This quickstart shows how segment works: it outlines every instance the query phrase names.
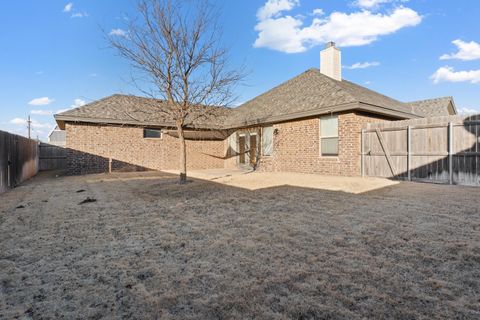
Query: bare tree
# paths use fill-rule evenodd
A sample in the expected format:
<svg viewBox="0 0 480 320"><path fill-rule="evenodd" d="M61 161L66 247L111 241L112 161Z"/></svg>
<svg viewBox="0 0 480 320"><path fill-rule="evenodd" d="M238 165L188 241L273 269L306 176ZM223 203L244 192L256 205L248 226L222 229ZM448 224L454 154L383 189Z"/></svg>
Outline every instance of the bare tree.
<svg viewBox="0 0 480 320"><path fill-rule="evenodd" d="M244 77L243 69L229 70L227 65L228 57L228 50L221 45L221 34L218 22L218 11L206 0L143 0L138 3L139 18L128 22L128 31L122 36L109 34L108 39L110 44L121 56L130 61L135 70L150 83L151 91L141 90L150 96L162 99L168 103L158 103L158 112L163 114L174 123L180 143L180 183L186 182L187 166L186 144L184 132L185 128L195 128L196 121L201 117L209 117L210 106L224 106L233 100L233 89Z"/></svg>

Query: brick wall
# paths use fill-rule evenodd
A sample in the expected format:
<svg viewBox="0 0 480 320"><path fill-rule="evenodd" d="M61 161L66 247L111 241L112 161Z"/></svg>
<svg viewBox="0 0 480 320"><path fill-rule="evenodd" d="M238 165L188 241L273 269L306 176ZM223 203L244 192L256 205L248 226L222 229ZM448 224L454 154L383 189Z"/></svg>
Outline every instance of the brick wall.
<svg viewBox="0 0 480 320"><path fill-rule="evenodd" d="M338 115L339 140L339 153L337 157L325 156L321 156L320 151L320 121L318 117L275 124L273 129L278 129L277 133L274 137L274 151L272 156L268 157L262 157L260 163L259 170L264 171L284 171L289 172L312 173L331 175L356 176L361 174L361 130L364 124L371 122L387 121L388 119L373 115L352 112L350 113L343 113Z"/></svg>
<svg viewBox="0 0 480 320"><path fill-rule="evenodd" d="M71 174L78 174L107 172L109 168L109 159L112 158L112 170L174 170L179 168L179 150L178 139L165 135L160 139L143 139L143 128L115 126L105 126L90 124L78 124L66 123L67 143L67 164ZM318 117L274 124L277 133L274 137L274 150L272 156L260 158L259 171L279 171L351 176L360 175L361 165L361 129L367 123L386 121L390 120L379 116L355 112L338 114L339 138L339 155L335 157L320 156L320 121ZM238 163L238 156L228 157L228 140L223 141L187 141L187 169L234 168ZM246 134L256 132L258 137L257 144L261 153L261 128L250 128L237 131ZM246 160L248 164L248 154Z"/></svg>
<svg viewBox="0 0 480 320"><path fill-rule="evenodd" d="M107 172L109 168L109 161L111 157L113 170L174 170L179 169L179 146L178 139L164 134L162 139L143 139L143 128L123 126L107 126L90 124L66 123L67 149L67 164L70 174L82 174ZM187 141L187 169L224 168L225 143L221 141Z"/></svg>

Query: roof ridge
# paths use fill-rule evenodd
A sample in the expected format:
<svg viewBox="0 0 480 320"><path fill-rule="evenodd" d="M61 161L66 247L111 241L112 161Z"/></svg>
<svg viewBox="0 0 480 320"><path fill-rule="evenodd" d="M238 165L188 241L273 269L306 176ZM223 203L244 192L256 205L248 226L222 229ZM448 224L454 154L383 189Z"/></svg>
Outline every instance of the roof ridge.
<svg viewBox="0 0 480 320"><path fill-rule="evenodd" d="M419 102L430 101L441 100L446 99L453 100L453 96L442 96L444 97L439 97L433 98L423 99L411 101L407 102L407 104L415 103Z"/></svg>
<svg viewBox="0 0 480 320"><path fill-rule="evenodd" d="M312 68L308 69L317 72L318 74L319 75L331 83L338 89L343 91L346 92L349 97L353 100L360 102L356 97L352 95L352 93L348 90L342 87L337 83L342 81L336 80L322 73L321 72L319 69L315 68ZM350 82L346 80L345 80L341 80L343 81Z"/></svg>
<svg viewBox="0 0 480 320"><path fill-rule="evenodd" d="M144 100L148 100L168 104L168 100L164 99L157 98L151 97L140 96L132 94L123 94L117 93L112 95L105 98L103 99L106 99L111 98L116 96L120 97L135 98ZM207 105L203 104L200 106L208 108L227 109L233 109L227 106ZM102 98L101 100L97 100L99 101L103 100Z"/></svg>
<svg viewBox="0 0 480 320"><path fill-rule="evenodd" d="M310 72L314 71L320 73L319 69L315 68L312 67L293 77L281 83L258 95L246 101L239 106L232 109L234 110L238 109L252 101L264 96L275 90L292 82L307 73ZM349 97L353 98L352 96ZM325 77L329 78L326 76L325 76Z"/></svg>
<svg viewBox="0 0 480 320"><path fill-rule="evenodd" d="M97 100L94 100L84 105L80 106L64 111L60 113L54 114L56 115L60 115L64 114L69 113L76 110L84 109L84 108L100 102L104 101L117 95L119 94L111 94L111 95L101 98Z"/></svg>

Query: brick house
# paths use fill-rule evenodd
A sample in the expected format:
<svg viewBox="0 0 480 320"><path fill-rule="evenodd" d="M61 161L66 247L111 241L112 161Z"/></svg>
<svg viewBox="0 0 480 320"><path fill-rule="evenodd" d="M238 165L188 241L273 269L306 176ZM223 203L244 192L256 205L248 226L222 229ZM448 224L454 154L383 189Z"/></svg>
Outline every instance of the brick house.
<svg viewBox="0 0 480 320"><path fill-rule="evenodd" d="M457 114L454 102L451 97L404 103L345 80L341 76L341 52L331 42L321 53L321 68L308 70L236 108L207 107L207 115L196 119L186 132L188 169L231 168L241 166L252 166L261 171L284 171L338 175L360 176L361 130L366 123ZM54 115L59 127L66 132L67 161L70 174L98 173L113 170L170 170L179 168L178 143L173 123L155 110L165 101L124 95L114 95L78 108Z"/></svg>

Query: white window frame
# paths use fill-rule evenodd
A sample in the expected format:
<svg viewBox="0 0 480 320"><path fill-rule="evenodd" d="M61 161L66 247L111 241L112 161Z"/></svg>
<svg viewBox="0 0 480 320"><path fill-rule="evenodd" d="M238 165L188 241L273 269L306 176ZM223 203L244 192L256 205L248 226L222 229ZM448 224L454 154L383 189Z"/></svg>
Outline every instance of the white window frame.
<svg viewBox="0 0 480 320"><path fill-rule="evenodd" d="M338 115L334 114L330 114L330 115L321 116L319 119L319 152L321 157L332 158L338 158L340 151L339 129L339 126ZM336 135L326 136L322 136L322 119L326 119L324 118L336 118L337 120L337 133ZM337 138L337 153L335 154L324 154L322 150L322 139L327 139L331 138Z"/></svg>

